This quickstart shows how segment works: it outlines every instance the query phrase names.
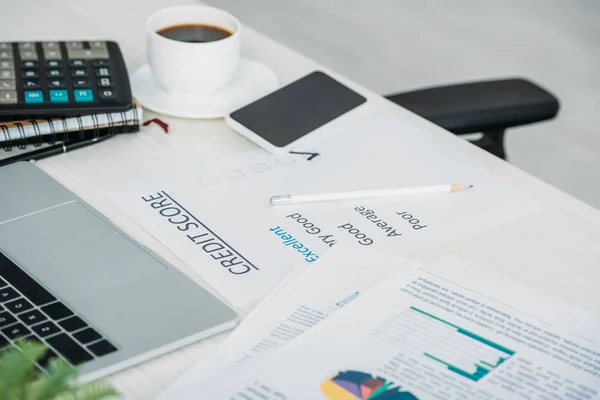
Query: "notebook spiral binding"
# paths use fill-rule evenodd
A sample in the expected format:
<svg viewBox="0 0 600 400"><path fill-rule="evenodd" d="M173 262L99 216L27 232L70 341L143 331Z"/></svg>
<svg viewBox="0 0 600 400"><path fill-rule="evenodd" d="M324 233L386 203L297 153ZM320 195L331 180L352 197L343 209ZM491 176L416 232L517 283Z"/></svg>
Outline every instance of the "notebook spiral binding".
<svg viewBox="0 0 600 400"><path fill-rule="evenodd" d="M18 139L12 138L10 134L8 125L0 123L0 135L4 140L0 140L3 151L11 152L15 147L19 149L26 149L29 144L35 147L40 147L45 143L50 145L54 144L58 141L67 142L82 140L86 139L86 133L91 133L93 138L95 139L105 135L114 135L124 133L133 133L139 131L140 125L138 110L135 104L132 109L133 116L132 120L128 120L125 112L120 113L123 122L115 123L111 113L104 114L108 122L101 127L97 114L91 114L93 127L85 130L81 115L74 117L79 129L69 131L67 119L63 117L59 118L62 125L62 132L58 133L53 123L57 123L57 118L53 118L32 120L27 120L25 123L33 129L35 136L28 138L25 134L25 125L21 122L13 122L12 125L18 132ZM42 134L39 124L41 122L46 122L50 130L50 134Z"/></svg>
<svg viewBox="0 0 600 400"><path fill-rule="evenodd" d="M81 141L84 140L85 136L85 131L83 127L83 122L81 118L81 116L75 116L76 119L78 127L79 139L77 139ZM68 135L67 136L68 138Z"/></svg>
<svg viewBox="0 0 600 400"><path fill-rule="evenodd" d="M43 142L41 132L39 128L38 122L35 120L29 120L29 122L32 126L34 130L35 134L35 137L33 143L34 147L39 147L41 146Z"/></svg>
<svg viewBox="0 0 600 400"><path fill-rule="evenodd" d="M22 123L21 122L17 122L13 124L17 127L21 141L20 139L16 146L20 149L25 149L26 147L26 143L27 137L26 139L24 128Z"/></svg>
<svg viewBox="0 0 600 400"><path fill-rule="evenodd" d="M5 126L7 125L0 125L0 127L2 130L4 138L3 144L3 149L6 151L11 151L12 148L10 146L4 145L4 143L9 143L10 141L10 137L8 129L9 128Z"/></svg>
<svg viewBox="0 0 600 400"><path fill-rule="evenodd" d="M93 123L93 138L96 139L100 136L100 131L98 119L96 114L94 114L91 116Z"/></svg>

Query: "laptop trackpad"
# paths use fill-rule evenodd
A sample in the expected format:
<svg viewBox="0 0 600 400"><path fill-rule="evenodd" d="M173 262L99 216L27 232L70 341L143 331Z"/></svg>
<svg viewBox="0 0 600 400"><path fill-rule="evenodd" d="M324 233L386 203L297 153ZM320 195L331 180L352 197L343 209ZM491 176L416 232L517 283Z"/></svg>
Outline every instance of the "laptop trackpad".
<svg viewBox="0 0 600 400"><path fill-rule="evenodd" d="M74 302L98 295L109 290L164 272L168 268L78 202L72 202L5 222L0 224L0 249L18 265L36 278L43 285L67 302Z"/></svg>

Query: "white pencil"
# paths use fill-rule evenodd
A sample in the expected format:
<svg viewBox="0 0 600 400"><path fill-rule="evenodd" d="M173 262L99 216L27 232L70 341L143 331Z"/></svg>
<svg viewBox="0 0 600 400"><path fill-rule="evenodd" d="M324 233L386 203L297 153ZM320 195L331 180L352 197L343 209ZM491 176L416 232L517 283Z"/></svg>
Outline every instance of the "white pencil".
<svg viewBox="0 0 600 400"><path fill-rule="evenodd" d="M386 189L362 191L356 191L332 193L311 194L289 195L279 195L271 197L270 204L274 206L313 202L321 202L328 201L373 198L396 196L417 195L453 192L473 187L473 185L461 184L447 184L441 185L414 187L410 187Z"/></svg>

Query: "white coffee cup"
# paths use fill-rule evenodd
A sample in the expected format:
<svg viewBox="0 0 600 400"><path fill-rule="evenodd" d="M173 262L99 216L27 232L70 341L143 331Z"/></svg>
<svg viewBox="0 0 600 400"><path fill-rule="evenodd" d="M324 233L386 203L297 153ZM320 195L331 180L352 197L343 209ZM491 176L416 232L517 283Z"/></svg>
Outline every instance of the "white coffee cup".
<svg viewBox="0 0 600 400"><path fill-rule="evenodd" d="M233 76L240 60L241 40L241 24L234 16L222 10L204 6L179 6L160 10L149 17L147 24L147 48L149 65L155 78L159 85L169 92L189 95L206 96L215 92L226 84ZM185 24L196 24L216 26L233 34L223 39L210 42L196 43L178 41L161 36L156 32L165 28Z"/></svg>

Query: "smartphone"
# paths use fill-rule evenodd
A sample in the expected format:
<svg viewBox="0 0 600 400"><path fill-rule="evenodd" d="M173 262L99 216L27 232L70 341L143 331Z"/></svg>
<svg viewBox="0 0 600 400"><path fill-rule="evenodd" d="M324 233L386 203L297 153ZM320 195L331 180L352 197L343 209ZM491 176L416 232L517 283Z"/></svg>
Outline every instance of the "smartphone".
<svg viewBox="0 0 600 400"><path fill-rule="evenodd" d="M235 130L262 147L274 153L281 153L296 149L304 143L322 127L345 114L366 103L367 99L323 72L315 71L229 114L225 119L226 123Z"/></svg>

